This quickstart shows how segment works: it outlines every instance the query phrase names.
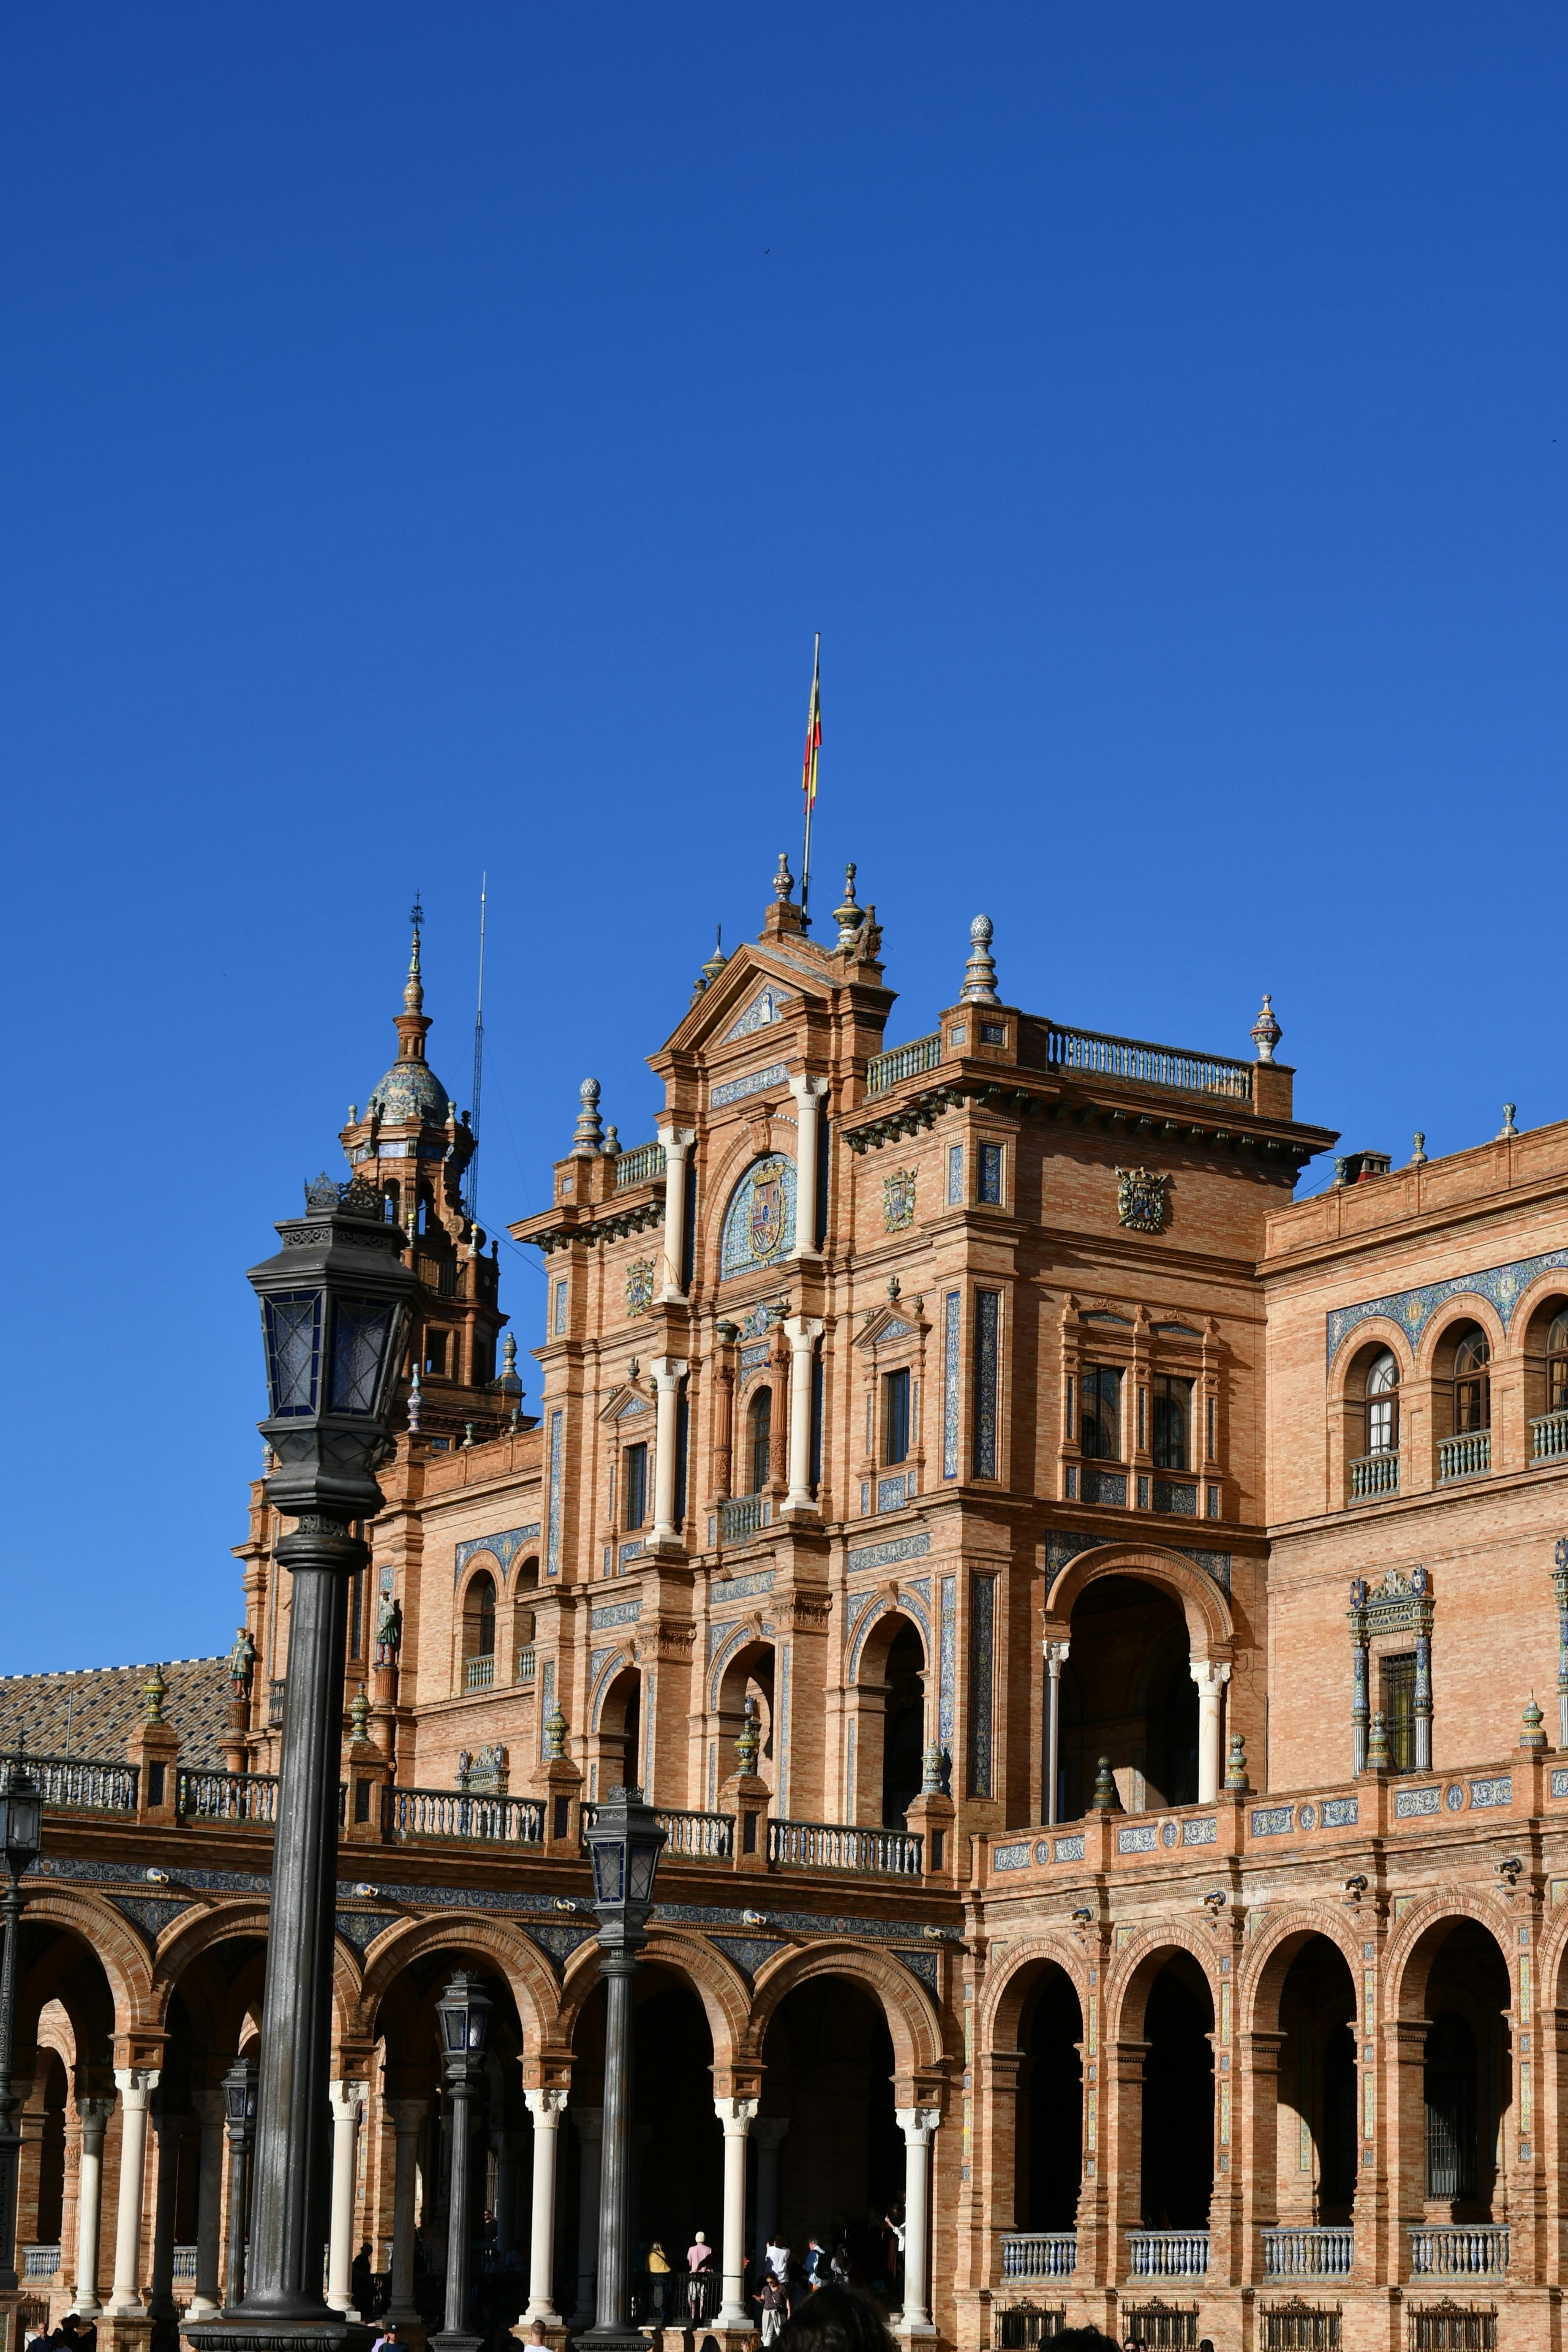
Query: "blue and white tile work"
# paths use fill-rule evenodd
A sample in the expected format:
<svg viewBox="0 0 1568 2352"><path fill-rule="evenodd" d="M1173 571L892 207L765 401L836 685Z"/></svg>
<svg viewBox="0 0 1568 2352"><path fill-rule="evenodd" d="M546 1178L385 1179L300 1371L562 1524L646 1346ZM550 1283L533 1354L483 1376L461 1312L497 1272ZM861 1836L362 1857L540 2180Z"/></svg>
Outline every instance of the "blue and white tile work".
<svg viewBox="0 0 1568 2352"><path fill-rule="evenodd" d="M475 1555L482 1551L493 1555L504 1573L510 1570L512 1560L527 1544L538 1541L542 1532L541 1522L533 1522L521 1527L466 1540L455 1548L454 1583L458 1582L465 1569Z"/></svg>
<svg viewBox="0 0 1568 2352"><path fill-rule="evenodd" d="M724 1044L734 1042L766 1026L776 1024L783 1019L782 1007L786 992L774 984L768 984L753 998L740 1017L724 1034L720 1043Z"/></svg>
<svg viewBox="0 0 1568 2352"><path fill-rule="evenodd" d="M1520 1297L1540 1272L1568 1266L1568 1251L1558 1250L1436 1283L1418 1286L1331 1311L1327 1318L1327 1354L1331 1366L1344 1340L1359 1327L1373 1318L1394 1323L1408 1341L1412 1352L1436 1311L1448 1300L1468 1294L1483 1297L1497 1312L1506 1330Z"/></svg>
<svg viewBox="0 0 1568 2352"><path fill-rule="evenodd" d="M787 1065L777 1063L725 1082L712 1088L710 1098L711 1108L718 1108L786 1084L788 1076Z"/></svg>
<svg viewBox="0 0 1568 2352"><path fill-rule="evenodd" d="M795 1246L796 1209L796 1175L794 1160L776 1151L752 1164L735 1189L724 1219L721 1245L721 1280L729 1280L777 1265Z"/></svg>

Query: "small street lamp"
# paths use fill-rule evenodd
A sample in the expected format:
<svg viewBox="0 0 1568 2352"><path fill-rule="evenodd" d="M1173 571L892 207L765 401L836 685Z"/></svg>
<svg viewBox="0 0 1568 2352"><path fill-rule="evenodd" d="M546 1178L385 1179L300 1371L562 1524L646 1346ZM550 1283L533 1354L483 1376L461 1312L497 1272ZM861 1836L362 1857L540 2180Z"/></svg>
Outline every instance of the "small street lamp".
<svg viewBox="0 0 1568 2352"><path fill-rule="evenodd" d="M645 2340L629 2315L629 2245L631 2095L632 2091L631 1984L646 1945L657 1868L667 1833L637 1788L615 1787L585 1832L594 1873L595 1914L607 2004L604 2078L600 2218L595 2325L575 2340L608 2352L638 2352Z"/></svg>
<svg viewBox="0 0 1568 2352"><path fill-rule="evenodd" d="M237 2309L184 2331L199 2352L238 2352L264 2335L268 2352L311 2345L328 2352L360 2341L353 2324L324 2303L321 2221L326 2208L332 1958L348 1578L369 1565L370 1551L353 1529L384 1504L374 1473L383 1455L417 1277L402 1261L407 1240L371 1186L321 1177L307 1187L305 1215L279 1223L282 1250L249 1273L262 1307L269 1412L259 1427L277 1464L264 1482L267 1500L295 1526L276 1543L275 1559L292 1577L287 1672L255 2140L250 2242L245 2295Z"/></svg>
<svg viewBox="0 0 1568 2352"><path fill-rule="evenodd" d="M258 2069L252 2061L237 2057L222 2080L229 2151L229 2203L225 2287L225 2311L234 2311L244 2297L250 2164L258 2103Z"/></svg>
<svg viewBox="0 0 1568 2352"><path fill-rule="evenodd" d="M0 1964L0 2290L15 2289L20 2284L16 2264L16 2231L21 2132L13 2119L17 2104L12 2084L16 1985L23 1898L21 1879L41 1852L43 1797L19 1756L0 1795L0 1847L5 1853L8 1875L4 1905L5 1936L4 1957Z"/></svg>
<svg viewBox="0 0 1568 2352"><path fill-rule="evenodd" d="M484 2338L468 2328L471 2234L470 2223L472 2106L482 2079L491 2002L476 1975L459 1969L436 2005L451 2106L447 2247L443 2330L432 2341L448 2352L477 2352Z"/></svg>

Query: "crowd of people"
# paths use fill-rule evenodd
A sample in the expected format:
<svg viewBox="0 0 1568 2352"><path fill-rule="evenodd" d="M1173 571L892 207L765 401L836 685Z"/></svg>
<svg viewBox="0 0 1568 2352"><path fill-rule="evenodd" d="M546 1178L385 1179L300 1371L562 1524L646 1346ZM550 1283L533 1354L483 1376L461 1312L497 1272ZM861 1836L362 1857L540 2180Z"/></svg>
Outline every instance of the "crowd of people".
<svg viewBox="0 0 1568 2352"><path fill-rule="evenodd" d="M803 2249L795 2249L777 2231L747 2257L745 2288L748 2304L758 2317L763 2346L771 2347L806 2301L829 2286L861 2292L886 2307L899 2301L903 2266L904 2224L899 2214L872 2214L864 2226L841 2225L825 2236L810 2233ZM647 2243L642 2252L637 2315L644 2319L697 2326L710 2321L718 2308L721 2285L717 2251L703 2230L696 2230L689 2246L670 2250L658 2238Z"/></svg>

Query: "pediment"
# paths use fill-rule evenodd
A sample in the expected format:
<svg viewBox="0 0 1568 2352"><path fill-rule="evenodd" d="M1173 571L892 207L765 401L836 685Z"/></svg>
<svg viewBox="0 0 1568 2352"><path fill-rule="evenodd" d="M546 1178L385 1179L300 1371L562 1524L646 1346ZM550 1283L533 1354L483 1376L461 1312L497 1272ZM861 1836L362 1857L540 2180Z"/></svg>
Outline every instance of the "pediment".
<svg viewBox="0 0 1568 2352"><path fill-rule="evenodd" d="M653 1409L652 1399L643 1393L634 1385L623 1385L614 1390L596 1417L601 1424L612 1424L649 1413Z"/></svg>
<svg viewBox="0 0 1568 2352"><path fill-rule="evenodd" d="M798 1010L801 997L826 1003L833 983L828 972L818 976L808 961L815 951L805 947L799 963L769 943L746 942L737 949L724 970L693 1004L668 1042L668 1048L689 1052L708 1051L782 1024Z"/></svg>
<svg viewBox="0 0 1568 2352"><path fill-rule="evenodd" d="M894 1343L908 1339L918 1339L930 1327L922 1312L911 1302L898 1301L874 1311L855 1339L857 1347L874 1349L880 1344Z"/></svg>

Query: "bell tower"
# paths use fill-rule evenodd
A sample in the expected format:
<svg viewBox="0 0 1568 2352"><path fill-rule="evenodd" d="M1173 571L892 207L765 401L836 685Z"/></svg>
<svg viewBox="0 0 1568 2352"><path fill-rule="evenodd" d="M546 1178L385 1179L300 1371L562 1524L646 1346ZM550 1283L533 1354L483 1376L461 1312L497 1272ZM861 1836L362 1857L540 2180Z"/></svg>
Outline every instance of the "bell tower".
<svg viewBox="0 0 1568 2352"><path fill-rule="evenodd" d="M510 1424L521 1393L509 1345L507 1366L498 1380L497 1345L507 1318L498 1307L498 1249L463 1209L462 1180L476 1147L468 1112L460 1113L426 1057L431 1019L425 1014L421 957L422 908L416 898L411 916L412 943L401 1012L395 1017L398 1056L372 1088L363 1115L353 1105L340 1139L355 1175L382 1192L389 1220L401 1223L410 1241L407 1259L419 1279L404 1394L407 1422L437 1447L495 1435Z"/></svg>

